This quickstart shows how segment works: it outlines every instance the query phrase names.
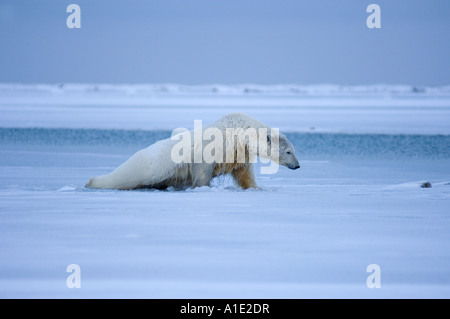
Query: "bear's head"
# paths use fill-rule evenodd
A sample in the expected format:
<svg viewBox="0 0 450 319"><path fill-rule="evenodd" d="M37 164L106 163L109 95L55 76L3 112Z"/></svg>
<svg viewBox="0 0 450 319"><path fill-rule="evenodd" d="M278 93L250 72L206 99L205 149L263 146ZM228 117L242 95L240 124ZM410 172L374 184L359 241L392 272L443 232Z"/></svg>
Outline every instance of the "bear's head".
<svg viewBox="0 0 450 319"><path fill-rule="evenodd" d="M300 168L299 162L295 154L295 150L292 144L283 134L280 133L276 135L269 134L267 136L267 140L269 148L272 149L273 146L276 146L276 143L271 143L274 139L278 138L278 153L270 151L270 158L279 164L294 170Z"/></svg>

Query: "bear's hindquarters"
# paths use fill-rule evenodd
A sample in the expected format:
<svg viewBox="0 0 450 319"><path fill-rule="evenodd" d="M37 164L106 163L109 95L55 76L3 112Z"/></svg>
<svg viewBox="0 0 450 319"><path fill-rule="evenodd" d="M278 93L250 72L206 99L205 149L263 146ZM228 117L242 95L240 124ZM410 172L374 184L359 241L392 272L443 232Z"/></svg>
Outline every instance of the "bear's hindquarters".
<svg viewBox="0 0 450 319"><path fill-rule="evenodd" d="M90 180L86 186L91 188L114 189L126 190L127 189L133 189L145 187L151 187L160 183L172 177L172 175L176 169L176 164L171 161L170 159L164 158L160 152L157 152L157 147L153 147L153 145L145 149L139 151L133 155L126 161L110 173L105 175L96 177Z"/></svg>

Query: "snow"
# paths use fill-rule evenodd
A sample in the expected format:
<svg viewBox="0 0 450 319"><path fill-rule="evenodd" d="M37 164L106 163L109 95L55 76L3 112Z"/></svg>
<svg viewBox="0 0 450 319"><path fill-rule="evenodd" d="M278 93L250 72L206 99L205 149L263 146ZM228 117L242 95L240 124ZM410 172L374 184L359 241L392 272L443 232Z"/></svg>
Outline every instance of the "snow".
<svg viewBox="0 0 450 319"><path fill-rule="evenodd" d="M450 227L449 210L450 188L450 95L448 87L426 88L387 85L346 87L327 85L308 86L210 85L201 86L161 85L93 85L89 84L39 85L1 84L0 89L0 286L0 298L361 298L450 298ZM138 150L169 135L175 127L192 128L194 120L201 119L206 124L231 111L245 112L285 133L296 149L302 167L294 172L281 166L277 174L256 176L261 190L242 190L235 187L229 178L216 179L212 186L182 191L123 191L86 189L83 185L92 177L109 172ZM66 267L77 263L81 270L81 288L68 289ZM366 267L377 263L381 270L381 288L368 288ZM421 188L423 182L431 182L432 188Z"/></svg>
<svg viewBox="0 0 450 319"><path fill-rule="evenodd" d="M26 127L67 128L169 130L179 127L192 128L194 119L201 119L205 123L211 123L228 112L243 112L284 131L406 134L450 134L450 86L438 87L387 86L383 85L350 87L327 85L303 86L284 85L274 86L247 85L221 86L216 85L194 86L186 86L170 84L160 85L96 85L88 84L38 85L0 84L0 127Z"/></svg>

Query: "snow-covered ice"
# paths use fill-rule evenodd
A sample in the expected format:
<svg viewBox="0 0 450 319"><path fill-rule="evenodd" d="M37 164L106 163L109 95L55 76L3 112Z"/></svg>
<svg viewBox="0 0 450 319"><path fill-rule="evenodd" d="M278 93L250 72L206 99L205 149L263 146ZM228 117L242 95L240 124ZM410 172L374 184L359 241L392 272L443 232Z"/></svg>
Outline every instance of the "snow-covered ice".
<svg viewBox="0 0 450 319"><path fill-rule="evenodd" d="M210 85L205 86L155 85L21 85L1 84L0 93L0 298L129 298L450 298L450 169L450 87L426 88L386 85L351 87L327 85L307 86ZM302 167L294 172L281 166L277 174L256 176L262 190L240 190L227 177L215 180L213 186L181 191L132 191L94 190L83 187L89 178L108 172L120 164L136 151L170 134L175 127L192 128L194 120L199 119L206 123L233 111L245 112L285 133L295 146ZM66 287L68 264L79 264L81 271L81 289ZM381 288L368 288L366 267L375 263L381 268ZM431 182L431 188L420 187L425 182Z"/></svg>

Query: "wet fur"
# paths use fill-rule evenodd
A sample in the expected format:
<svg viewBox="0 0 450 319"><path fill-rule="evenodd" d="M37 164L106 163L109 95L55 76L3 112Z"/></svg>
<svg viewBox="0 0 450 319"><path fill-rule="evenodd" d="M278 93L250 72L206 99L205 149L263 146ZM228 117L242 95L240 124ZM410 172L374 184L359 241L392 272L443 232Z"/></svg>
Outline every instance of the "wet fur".
<svg viewBox="0 0 450 319"><path fill-rule="evenodd" d="M209 186L212 179L219 176L231 175L235 183L243 189L258 188L253 170L253 163L258 151L253 145L250 150L247 140L240 138L234 144L234 163L226 163L226 149L223 145L222 153L224 157L222 163L199 163L185 162L178 164L174 163L170 156L172 148L177 142L170 138L159 141L137 152L111 173L91 179L86 186L93 188L104 188L125 190L146 188L163 189L170 187L179 190L204 186ZM260 127L270 129L268 126L244 114L238 113L232 113L220 119L208 127L219 128L222 132L225 141L227 137L226 127L237 128ZM245 163L238 163L238 151L245 151ZM282 145L289 147L293 150L291 143L280 133ZM204 150L193 144L193 154ZM298 165L298 161L293 154L293 159L294 165Z"/></svg>

